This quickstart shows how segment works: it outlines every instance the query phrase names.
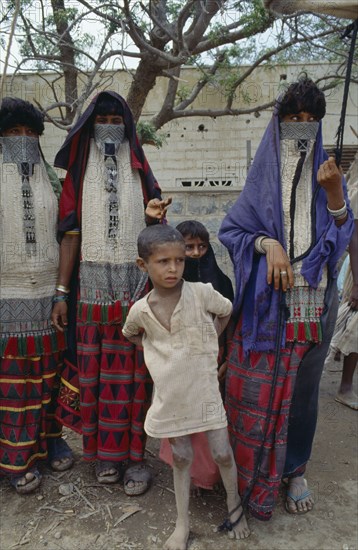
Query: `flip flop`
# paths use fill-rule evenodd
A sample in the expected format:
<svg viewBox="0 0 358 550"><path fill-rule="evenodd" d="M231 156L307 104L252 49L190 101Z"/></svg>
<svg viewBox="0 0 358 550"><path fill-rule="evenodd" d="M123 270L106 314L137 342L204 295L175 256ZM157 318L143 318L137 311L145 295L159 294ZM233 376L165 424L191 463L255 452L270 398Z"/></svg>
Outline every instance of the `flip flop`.
<svg viewBox="0 0 358 550"><path fill-rule="evenodd" d="M48 462L53 470L58 472L62 472L68 470L73 466L74 462L73 454L71 449L66 442L62 437L53 439L49 438L47 439L48 457Z"/></svg>
<svg viewBox="0 0 358 550"><path fill-rule="evenodd" d="M104 484L112 484L118 482L121 476L121 468L120 463L111 461L98 460L96 465L95 472L98 482ZM115 470L115 473L104 473L107 471L112 469Z"/></svg>
<svg viewBox="0 0 358 550"><path fill-rule="evenodd" d="M41 485L42 476L36 467L34 467L24 474L17 476L12 476L10 480L10 484L14 487L17 493L23 495L32 493L36 489ZM30 473L35 476L32 480L28 481L25 485L19 484L19 481L25 477L26 473Z"/></svg>
<svg viewBox="0 0 358 550"><path fill-rule="evenodd" d="M305 499L311 495L312 494L310 490L306 490L298 497L287 491L286 498L289 498L294 501L295 504ZM290 509L286 499L285 505L286 511L291 514L298 515L302 515L312 510L298 510L297 508L295 512Z"/></svg>
<svg viewBox="0 0 358 550"><path fill-rule="evenodd" d="M152 480L152 475L143 463L129 467L124 474L124 491L127 496L137 496L143 494L147 491L151 484ZM134 484L134 487L129 486L130 482ZM141 485L135 485L139 483Z"/></svg>
<svg viewBox="0 0 358 550"><path fill-rule="evenodd" d="M298 503L306 499L312 495L312 492L308 489L305 490L298 495L297 494L293 494L288 488L289 487L289 483L284 483L287 488L286 495L285 508L288 513L295 515L302 515L312 510L312 508L309 510L301 510L297 509L297 503ZM287 499L290 498L296 505L296 510L294 510L290 509ZM307 487L307 483L305 480L305 484Z"/></svg>

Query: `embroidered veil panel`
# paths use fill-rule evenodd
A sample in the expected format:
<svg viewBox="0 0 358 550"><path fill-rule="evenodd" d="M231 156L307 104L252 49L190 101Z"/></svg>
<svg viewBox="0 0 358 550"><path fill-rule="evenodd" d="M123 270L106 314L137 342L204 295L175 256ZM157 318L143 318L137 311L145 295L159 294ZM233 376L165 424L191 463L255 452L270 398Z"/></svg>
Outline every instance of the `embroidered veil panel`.
<svg viewBox="0 0 358 550"><path fill-rule="evenodd" d="M123 318L130 304L141 296L147 281L147 275L142 273L136 265L137 251L137 236L145 226L144 208L141 181L138 171L132 169L130 159L130 150L128 141L124 141L116 155L118 220L114 233L112 229L110 215L111 209L107 207L114 202L111 196L113 189L108 189L108 167L105 163L103 154L92 139L83 188L82 211L82 243L81 250L79 315L82 320L89 321L111 322Z"/></svg>
<svg viewBox="0 0 358 550"><path fill-rule="evenodd" d="M312 231L311 205L312 201L312 176L314 141L310 142L302 169L301 175L296 190L295 199L294 220L291 220L291 214L292 186L297 164L300 157L300 152L297 141L292 139L285 139L281 142L281 164L282 198L284 217L284 229L287 246L289 246L292 228L293 234L293 257L298 257L305 253L311 245ZM290 315L286 325L286 339L290 342L294 341L303 342L307 341L320 342L322 338L320 319L323 311L325 289L327 285L327 267L324 268L321 281L318 289L311 289L301 273L302 261L292 263L295 283L294 288L287 291L285 296ZM290 124L295 127L295 122Z"/></svg>
<svg viewBox="0 0 358 550"><path fill-rule="evenodd" d="M40 355L64 348L64 335L58 336L50 324L50 317L57 276L59 247L56 238L58 205L42 159L39 164L33 164L33 174L28 178L33 202L34 231L36 236L36 248L29 249L23 222L25 212L24 203L27 199L23 193L22 179L16 164L5 162L0 154L0 231L2 236L1 243L0 271L1 275L0 298L0 316L1 354L24 355Z"/></svg>

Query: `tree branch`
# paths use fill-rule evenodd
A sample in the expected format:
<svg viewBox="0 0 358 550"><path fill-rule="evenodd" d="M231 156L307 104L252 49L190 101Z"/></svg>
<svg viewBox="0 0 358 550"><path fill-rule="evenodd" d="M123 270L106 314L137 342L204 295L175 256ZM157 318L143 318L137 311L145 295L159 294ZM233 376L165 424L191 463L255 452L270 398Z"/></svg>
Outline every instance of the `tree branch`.
<svg viewBox="0 0 358 550"><path fill-rule="evenodd" d="M129 29L129 33L131 37L139 49L143 52L143 50L151 54L156 58L159 58L171 66L176 66L185 62L189 57L188 53L184 53L182 52L176 57L162 51L152 46L147 42L144 39L139 33L131 18L129 5L127 0L124 0L124 3L127 17L126 21L128 25Z"/></svg>
<svg viewBox="0 0 358 550"><path fill-rule="evenodd" d="M169 28L167 24L164 25L160 20L155 14L154 11L152 11L148 10L146 6L141 2L140 1L140 6L141 6L143 10L148 16L163 33L168 38L165 42L163 38L164 37L157 37L160 41L164 41L164 43L171 40L171 41L176 42L177 40L174 34L173 35L173 30Z"/></svg>
<svg viewBox="0 0 358 550"><path fill-rule="evenodd" d="M1 83L0 98L4 97L5 84L6 80L6 75L8 67L11 48L16 26L17 19L20 12L20 0L15 0L15 7L11 25L8 46L6 51L3 74L1 79Z"/></svg>
<svg viewBox="0 0 358 550"><path fill-rule="evenodd" d="M156 129L160 128L165 122L167 120L172 118L173 108L175 101L177 90L179 83L180 68L178 67L168 71L169 75L169 81L167 93L162 106L160 110L156 116L152 119L152 123Z"/></svg>
<svg viewBox="0 0 358 550"><path fill-rule="evenodd" d="M199 80L193 89L189 97L176 106L175 111L179 111L184 109L191 105L205 86L207 85L210 80L212 76L214 76L224 60L225 57L224 54L219 54L216 59L215 63L210 69L204 76L203 78Z"/></svg>
<svg viewBox="0 0 358 550"><path fill-rule="evenodd" d="M178 47L179 50L183 49L184 45L183 30L188 19L189 19L191 10L195 6L196 2L195 0L189 0L184 6L178 15L177 24Z"/></svg>
<svg viewBox="0 0 358 550"><path fill-rule="evenodd" d="M207 0L205 7L203 2L200 3L201 7L201 12L194 26L188 32L184 34L184 43L187 49L190 51L194 50L200 39L203 35L212 19L217 13L220 9L220 5L224 4L226 0Z"/></svg>
<svg viewBox="0 0 358 550"><path fill-rule="evenodd" d="M285 44L274 49L270 50L260 57L244 72L242 76L235 81L232 85L233 92L232 92L229 97L230 105L234 98L234 92L237 88L255 69L257 67L280 52L285 50L293 45L304 42L304 38L298 38L290 41ZM331 33L333 31L327 31L320 34L321 37Z"/></svg>
<svg viewBox="0 0 358 550"><path fill-rule="evenodd" d="M256 112L266 110L273 107L275 100L273 100L264 104L255 107L244 109L230 109L226 107L222 109L197 109L183 110L179 111L175 110L173 112L173 119L182 118L187 118L200 116L204 116L212 118L227 116L237 116L246 114L250 114Z"/></svg>

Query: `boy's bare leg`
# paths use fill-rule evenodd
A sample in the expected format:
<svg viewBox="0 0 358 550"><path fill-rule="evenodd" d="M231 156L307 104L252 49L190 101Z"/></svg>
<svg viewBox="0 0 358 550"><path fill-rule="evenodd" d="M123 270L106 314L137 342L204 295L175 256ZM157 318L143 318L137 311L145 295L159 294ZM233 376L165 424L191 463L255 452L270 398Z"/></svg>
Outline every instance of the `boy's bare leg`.
<svg viewBox="0 0 358 550"><path fill-rule="evenodd" d="M164 550L186 550L189 533L189 506L190 484L190 468L193 458L193 454L190 436L183 436L176 438L170 438L169 441L171 445L173 456L173 469L174 485L177 513L177 517L175 530L166 542L164 546Z"/></svg>
<svg viewBox="0 0 358 550"><path fill-rule="evenodd" d="M233 523L238 520L243 511L239 494L238 493L237 470L232 449L230 445L228 433L226 427L221 429L213 430L206 432L213 459L217 463L227 495L227 503L229 515L229 520ZM233 528L232 533L235 538L240 539L246 538L250 535L250 531L244 513L240 521ZM229 514L238 507L238 509L230 515Z"/></svg>

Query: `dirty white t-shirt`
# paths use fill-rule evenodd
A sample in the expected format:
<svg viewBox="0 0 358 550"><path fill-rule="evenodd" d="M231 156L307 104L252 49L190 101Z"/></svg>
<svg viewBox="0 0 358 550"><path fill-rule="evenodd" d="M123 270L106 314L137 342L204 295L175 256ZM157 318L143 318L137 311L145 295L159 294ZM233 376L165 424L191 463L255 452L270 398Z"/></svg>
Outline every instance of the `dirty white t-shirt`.
<svg viewBox="0 0 358 550"><path fill-rule="evenodd" d="M148 303L149 294L132 306L122 333L127 337L134 336L144 330L143 340L144 358L154 383L154 392L152 404L147 414L144 427L147 435L160 438L181 436L226 427L227 421L217 377L218 339L213 320L214 316L223 317L231 313L232 303L215 290L211 284L191 283L184 281L180 298L172 315L170 332L156 319Z"/></svg>

